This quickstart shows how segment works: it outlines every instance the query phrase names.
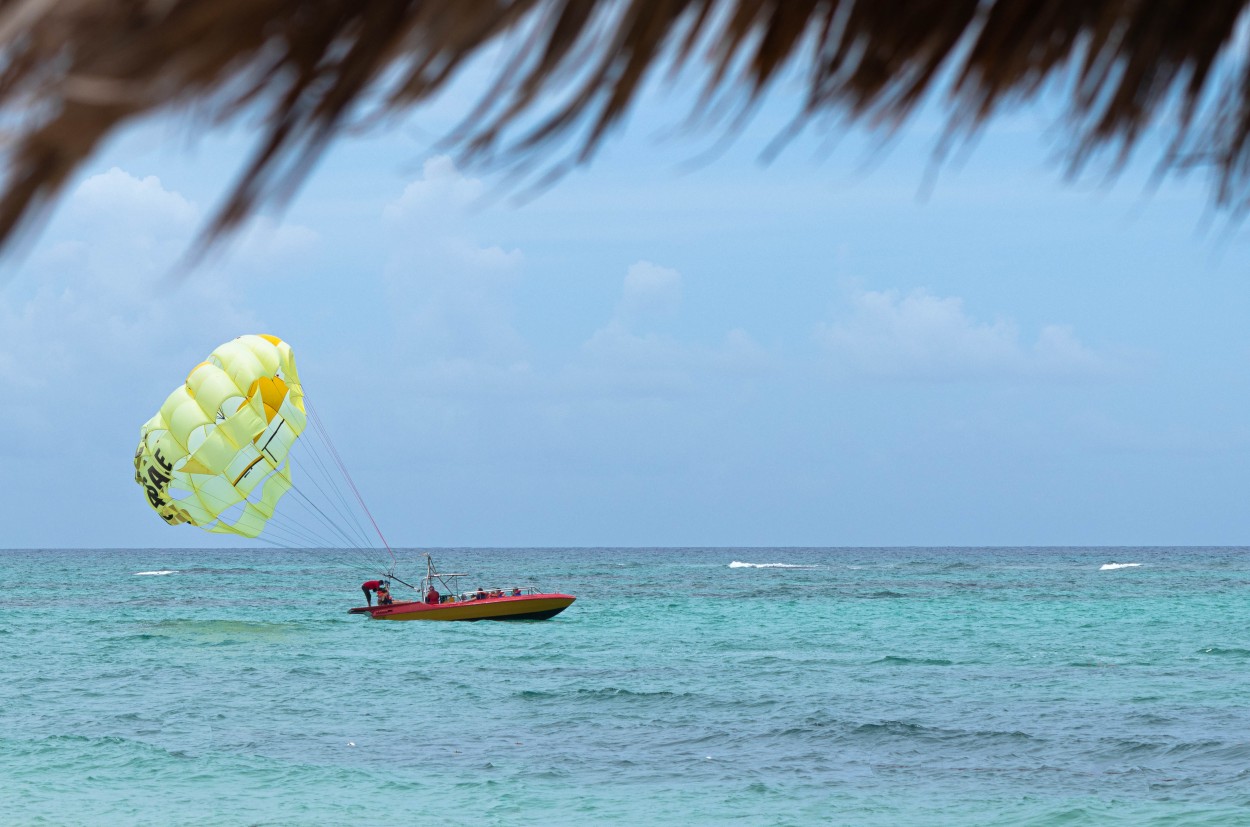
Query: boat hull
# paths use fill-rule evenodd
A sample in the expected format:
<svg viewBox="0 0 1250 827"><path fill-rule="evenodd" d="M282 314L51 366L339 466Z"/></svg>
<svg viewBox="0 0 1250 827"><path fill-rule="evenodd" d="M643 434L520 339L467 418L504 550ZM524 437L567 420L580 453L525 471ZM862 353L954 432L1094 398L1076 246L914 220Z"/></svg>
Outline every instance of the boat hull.
<svg viewBox="0 0 1250 827"><path fill-rule="evenodd" d="M452 603L430 604L416 601L395 603L383 606L359 607L351 609L350 613L369 614L373 619L396 620L464 621L491 620L507 621L514 620L543 620L557 615L574 602L575 596L553 593L510 597L492 598Z"/></svg>

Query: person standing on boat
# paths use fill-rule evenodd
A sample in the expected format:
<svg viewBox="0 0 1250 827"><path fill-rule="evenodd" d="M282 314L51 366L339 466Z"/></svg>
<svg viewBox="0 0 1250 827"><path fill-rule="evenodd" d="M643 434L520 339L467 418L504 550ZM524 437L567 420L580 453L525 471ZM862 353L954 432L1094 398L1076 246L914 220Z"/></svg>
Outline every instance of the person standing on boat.
<svg viewBox="0 0 1250 827"><path fill-rule="evenodd" d="M440 597L439 593L433 585L431 584L426 595L426 604L438 604L440 601Z"/></svg>
<svg viewBox="0 0 1250 827"><path fill-rule="evenodd" d="M367 605L372 605L372 592L377 592L379 588L383 585L383 581L379 580L370 580L364 582L361 587L365 597Z"/></svg>

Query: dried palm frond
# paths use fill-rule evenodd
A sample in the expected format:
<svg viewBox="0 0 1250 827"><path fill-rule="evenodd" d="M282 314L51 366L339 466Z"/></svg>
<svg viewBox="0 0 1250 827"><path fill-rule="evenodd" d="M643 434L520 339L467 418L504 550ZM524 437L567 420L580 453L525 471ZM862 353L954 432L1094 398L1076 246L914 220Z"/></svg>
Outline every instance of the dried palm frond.
<svg viewBox="0 0 1250 827"><path fill-rule="evenodd" d="M1250 70L1237 28L1246 3L1230 0L512 0L0 0L0 121L7 129L7 175L0 198L0 242L7 240L30 213L53 198L72 172L113 130L136 116L193 102L221 122L255 106L263 115L263 129L254 153L206 234L211 239L233 228L263 201L288 196L329 141L369 102L383 113L404 112L446 89L461 68L487 48L502 42L508 57L494 84L448 141L465 158L525 163L537 159L557 170L553 141L575 140L568 162L584 162L628 110L653 69L694 67L701 72L704 103L727 97L748 107L789 67L804 74L807 92L798 123L833 111L881 128L901 124L927 94L944 84L952 129L974 129L1005 103L1036 96L1048 80L1067 70L1072 83L1067 102L1073 164L1105 146L1126 154L1147 127L1160 122L1172 140L1164 164L1199 158L1214 170L1213 201L1223 208L1245 209L1250 178Z"/></svg>

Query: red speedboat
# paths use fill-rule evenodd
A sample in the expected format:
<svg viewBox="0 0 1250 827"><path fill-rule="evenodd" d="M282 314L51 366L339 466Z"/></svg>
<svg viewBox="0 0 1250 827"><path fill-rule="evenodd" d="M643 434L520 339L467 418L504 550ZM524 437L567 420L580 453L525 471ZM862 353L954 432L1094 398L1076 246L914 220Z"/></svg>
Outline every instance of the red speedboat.
<svg viewBox="0 0 1250 827"><path fill-rule="evenodd" d="M568 594L543 592L532 586L461 591L457 588L458 578L468 576L464 574L441 574L436 572L431 557L427 555L427 573L417 590L419 594L426 595L432 586L438 593L438 603L424 600L396 601L391 604L351 608L348 613L369 614L373 619L466 621L487 620L541 620L553 617L573 603L576 598Z"/></svg>

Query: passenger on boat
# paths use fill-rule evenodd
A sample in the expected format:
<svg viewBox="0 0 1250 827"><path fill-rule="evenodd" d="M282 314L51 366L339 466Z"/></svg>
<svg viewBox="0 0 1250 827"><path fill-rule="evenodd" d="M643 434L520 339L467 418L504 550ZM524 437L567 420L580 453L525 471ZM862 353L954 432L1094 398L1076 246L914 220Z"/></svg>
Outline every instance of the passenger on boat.
<svg viewBox="0 0 1250 827"><path fill-rule="evenodd" d="M370 580L363 583L361 588L366 599L367 605L372 605L372 592L376 592L382 584L382 580Z"/></svg>
<svg viewBox="0 0 1250 827"><path fill-rule="evenodd" d="M520 587L514 587L511 592L511 596L521 596L522 593Z"/></svg>
<svg viewBox="0 0 1250 827"><path fill-rule="evenodd" d="M384 581L382 581L376 590L379 606L389 605L393 605L393 600L389 592L388 584Z"/></svg>
<svg viewBox="0 0 1250 827"><path fill-rule="evenodd" d="M426 595L426 604L438 604L440 601L440 594L433 585L431 585Z"/></svg>
<svg viewBox="0 0 1250 827"><path fill-rule="evenodd" d="M475 593L474 598L478 600L486 599L487 595L485 591L480 587L479 587Z"/></svg>

